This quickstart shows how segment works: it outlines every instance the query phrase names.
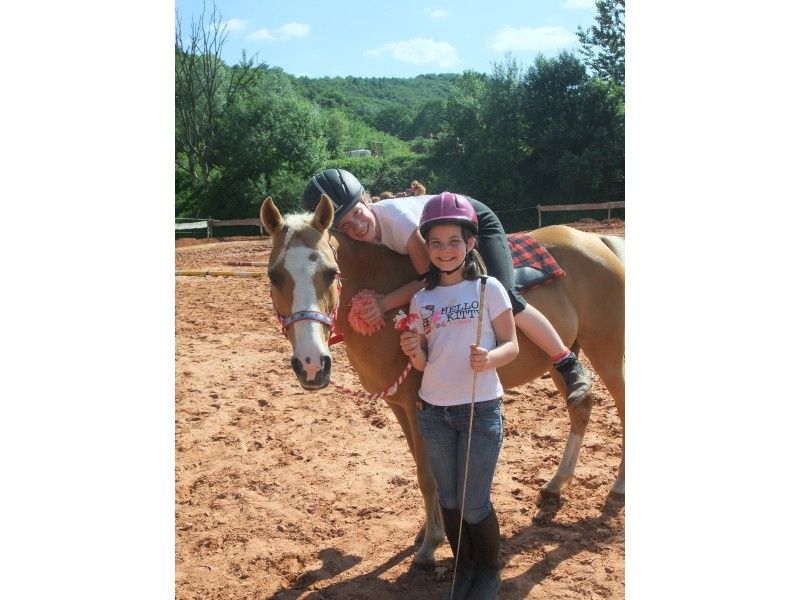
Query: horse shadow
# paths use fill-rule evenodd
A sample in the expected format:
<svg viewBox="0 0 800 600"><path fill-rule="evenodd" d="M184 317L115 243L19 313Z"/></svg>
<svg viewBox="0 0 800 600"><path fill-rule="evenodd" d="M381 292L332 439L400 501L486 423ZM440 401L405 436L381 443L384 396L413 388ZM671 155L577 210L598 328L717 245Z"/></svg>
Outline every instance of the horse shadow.
<svg viewBox="0 0 800 600"><path fill-rule="evenodd" d="M609 525L609 521L618 514L624 505L624 499L609 495L597 516L589 517L570 523L560 523L554 526L552 522L564 502L560 499L539 499L539 511L533 519L531 526L517 531L515 535L504 540L502 548L508 556L524 551L529 552L538 548L542 555L541 559L517 576L503 579L498 597L510 600L517 600L527 598L533 588L547 578L558 565L583 551L598 552L609 540L617 534ZM556 548L547 550L543 547L556 544Z"/></svg>
<svg viewBox="0 0 800 600"><path fill-rule="evenodd" d="M353 555L343 555L339 549L325 548L318 555L323 562L322 567L302 574L290 589L281 589L267 600L295 600L301 597L305 599L327 600L341 598L355 599L377 597L403 597L420 598L429 593L432 585L441 585L436 579L436 574L413 567L393 581L382 580L379 576L412 556L416 551L413 544L394 555L371 571L324 587L318 585L319 581L335 577L361 562L363 558ZM368 595L363 590L369 590ZM316 588L309 591L312 586Z"/></svg>
<svg viewBox="0 0 800 600"><path fill-rule="evenodd" d="M563 523L553 527L552 522L564 502L558 499L540 499L538 503L539 510L529 526L519 530L512 536L502 538L501 550L507 558L522 552L530 552L539 548L543 557L523 573L511 578L503 578L498 597L507 600L519 600L527 598L533 588L540 583L561 563L584 550L598 551L614 534L607 522L621 510L624 501L608 496L598 516L585 518L573 523ZM451 558L440 562L447 567L437 566L432 572L413 567L392 581L381 580L381 575L411 557L416 550L414 545L410 545L369 572L322 587L319 582L339 575L362 561L362 557L346 554L335 548L325 548L317 554L324 564L317 569L302 574L291 588L279 590L267 600L296 600L300 598L319 600L404 597L418 599L439 598L450 589ZM544 546L558 545L555 549L545 551Z"/></svg>

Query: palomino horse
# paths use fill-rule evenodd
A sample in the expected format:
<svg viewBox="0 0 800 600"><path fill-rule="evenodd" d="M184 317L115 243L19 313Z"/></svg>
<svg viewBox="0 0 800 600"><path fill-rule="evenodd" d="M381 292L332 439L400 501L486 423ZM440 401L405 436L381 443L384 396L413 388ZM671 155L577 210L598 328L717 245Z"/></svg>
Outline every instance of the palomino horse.
<svg viewBox="0 0 800 600"><path fill-rule="evenodd" d="M355 292L364 288L386 293L417 277L410 260L382 246L354 241L343 235L330 233L334 207L324 195L313 213L282 216L268 196L261 208L260 219L274 239L268 269L274 306L293 349L292 367L304 389L319 389L328 386L332 359L327 345L331 322L344 339L347 355L367 392L382 392L409 362L400 349L398 332L390 325L369 336L357 334L348 323L346 310L336 311L338 306L346 307ZM526 299L548 317L564 341L577 352L582 348L611 394L623 426L623 455L611 494L624 496L624 291L623 240L579 231L565 226L549 226L536 231L534 237L546 246L568 276L525 293ZM435 484L417 428L415 406L422 373L413 370L393 395L385 397L403 431L416 464L417 478L424 500L426 516L425 535L413 563L427 568L434 564L434 550L444 537ZM556 496L571 482L593 404L591 395L575 408L569 409L570 432L558 470L542 490L543 495ZM504 388L518 386L544 374L552 368L549 358L524 335L518 335L520 352L515 360L498 371ZM556 375L552 380L564 396L564 381Z"/></svg>

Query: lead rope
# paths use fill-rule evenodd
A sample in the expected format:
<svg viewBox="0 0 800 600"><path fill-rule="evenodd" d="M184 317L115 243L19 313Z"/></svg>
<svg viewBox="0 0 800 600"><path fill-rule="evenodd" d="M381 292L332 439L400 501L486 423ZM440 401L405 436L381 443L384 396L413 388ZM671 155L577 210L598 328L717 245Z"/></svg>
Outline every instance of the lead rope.
<svg viewBox="0 0 800 600"><path fill-rule="evenodd" d="M394 395L399 387L403 382L411 370L412 364L410 359L405 368L399 377L382 392L373 393L369 393L352 389L331 379L329 384L340 392L348 394L355 397L370 400L375 400Z"/></svg>
<svg viewBox="0 0 800 600"><path fill-rule="evenodd" d="M474 408L478 371L473 371L472 389L469 416L468 437L467 452L465 464L465 471L461 505L461 517L459 523L458 538L456 552L454 559L454 565L453 578L450 595L450 600L452 600L454 592L457 572L458 559L460 551L465 502L469 467ZM486 277L481 277L481 282L479 300L479 311L476 336L476 346L480 345L483 316L483 311L486 281Z"/></svg>

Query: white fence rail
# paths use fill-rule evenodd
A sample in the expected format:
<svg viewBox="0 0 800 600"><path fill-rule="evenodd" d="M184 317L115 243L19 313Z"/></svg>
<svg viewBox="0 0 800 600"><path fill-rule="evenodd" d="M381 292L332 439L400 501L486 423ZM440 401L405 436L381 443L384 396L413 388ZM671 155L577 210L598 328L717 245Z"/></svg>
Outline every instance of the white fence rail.
<svg viewBox="0 0 800 600"><path fill-rule="evenodd" d="M213 232L213 227L240 226L255 226L259 227L260 234L264 236L264 230L259 218L249 218L247 219L238 219L222 220L210 219L198 220L187 223L175 223L175 230L179 231L203 229L207 229L207 237L211 239Z"/></svg>
<svg viewBox="0 0 800 600"><path fill-rule="evenodd" d="M542 223L542 212L563 211L596 210L601 209L607 209L608 213L608 219L611 219L611 210L614 208L624 208L626 202L622 201L616 201L612 202L581 204L553 205L537 205L538 215L538 225L541 229Z"/></svg>

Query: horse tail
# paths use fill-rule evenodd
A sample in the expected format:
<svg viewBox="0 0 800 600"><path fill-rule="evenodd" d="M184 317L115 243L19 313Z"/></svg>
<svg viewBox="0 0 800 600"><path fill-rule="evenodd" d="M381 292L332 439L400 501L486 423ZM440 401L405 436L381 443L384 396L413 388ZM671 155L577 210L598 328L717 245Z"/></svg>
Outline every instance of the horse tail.
<svg viewBox="0 0 800 600"><path fill-rule="evenodd" d="M602 241L620 260L624 265L625 261L625 242L624 238L613 236L609 236L601 235L600 237Z"/></svg>

